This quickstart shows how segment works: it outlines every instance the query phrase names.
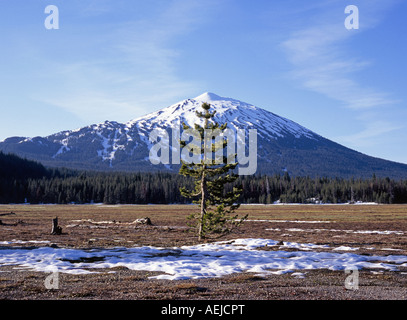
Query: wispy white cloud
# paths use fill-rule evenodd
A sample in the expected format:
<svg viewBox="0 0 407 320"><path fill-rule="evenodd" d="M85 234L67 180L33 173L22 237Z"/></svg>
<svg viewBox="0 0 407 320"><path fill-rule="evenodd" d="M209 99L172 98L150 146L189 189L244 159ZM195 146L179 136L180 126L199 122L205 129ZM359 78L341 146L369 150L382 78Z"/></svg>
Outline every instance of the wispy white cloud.
<svg viewBox="0 0 407 320"><path fill-rule="evenodd" d="M309 89L322 94L330 98L341 102L347 107L354 109L359 109L375 107L390 104L395 102L393 99L389 98L389 94L381 91L375 88L370 88L356 81L353 76L357 72L371 65L370 61L355 58L346 53L344 49L347 40L359 31L349 31L342 25L336 21L336 23L315 26L293 33L282 45L293 68L289 75L302 83L305 88Z"/></svg>
<svg viewBox="0 0 407 320"><path fill-rule="evenodd" d="M364 148L373 146L378 143L378 139L384 138L386 134L403 128L403 126L397 125L392 123L388 121L376 120L377 121L370 122L366 124L363 130L355 134L347 135L336 137L336 140L351 147L364 147Z"/></svg>
<svg viewBox="0 0 407 320"><path fill-rule="evenodd" d="M86 2L82 1L75 0L70 2L77 8L79 8L78 12L81 16L86 17L91 17L100 15L108 13L112 8L115 4L115 2L117 6L117 1L113 2L108 0L87 0Z"/></svg>
<svg viewBox="0 0 407 320"><path fill-rule="evenodd" d="M362 115L366 112L386 108L398 102L391 94L379 88L371 87L357 79L357 75L374 66L373 62L362 57L353 56L350 44L354 37L358 37L364 32L377 26L389 8L392 7L400 1L389 1L385 3L381 1L373 0L368 3L364 1L355 1L361 4L360 15L360 30L347 30L344 25L345 16L344 11L345 6L342 1L331 1L332 6L313 14L313 23L309 23L300 29L293 31L280 45L292 67L289 77L300 83L305 88L320 94L342 104L354 112L354 118L360 121L359 132L337 138L342 142L355 147L363 147L372 144L374 139L383 134L399 129L400 125L396 125L389 121L380 121L368 119Z"/></svg>
<svg viewBox="0 0 407 320"><path fill-rule="evenodd" d="M207 22L208 14L215 2L209 1L204 4L200 1L195 0L189 1L174 0L163 3L145 16L141 15L136 19L128 19L116 24L110 24L111 29L94 34L81 36L79 40L83 42L83 52L90 51L89 55L83 53L74 58L65 60L57 59L48 63L52 71L48 80L52 89L45 92L38 92L32 95L33 99L42 101L68 111L87 121L102 121L106 119L123 121L131 119L151 111L156 107L164 107L170 102L176 102L178 98L188 96L198 84L182 78L177 71L177 64L182 52L175 44L177 40ZM103 5L101 12L110 9Z"/></svg>

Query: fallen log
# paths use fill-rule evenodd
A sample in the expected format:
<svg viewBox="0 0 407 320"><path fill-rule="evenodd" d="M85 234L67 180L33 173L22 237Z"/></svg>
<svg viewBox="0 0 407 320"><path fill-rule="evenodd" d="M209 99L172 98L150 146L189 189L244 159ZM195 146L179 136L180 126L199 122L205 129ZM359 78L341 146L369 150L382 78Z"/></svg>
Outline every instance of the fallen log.
<svg viewBox="0 0 407 320"><path fill-rule="evenodd" d="M137 219L132 223L136 224L151 225L152 225L152 223L149 217L144 218L138 219Z"/></svg>
<svg viewBox="0 0 407 320"><path fill-rule="evenodd" d="M9 212L11 213L0 213L0 216L14 215L16 214L13 212Z"/></svg>

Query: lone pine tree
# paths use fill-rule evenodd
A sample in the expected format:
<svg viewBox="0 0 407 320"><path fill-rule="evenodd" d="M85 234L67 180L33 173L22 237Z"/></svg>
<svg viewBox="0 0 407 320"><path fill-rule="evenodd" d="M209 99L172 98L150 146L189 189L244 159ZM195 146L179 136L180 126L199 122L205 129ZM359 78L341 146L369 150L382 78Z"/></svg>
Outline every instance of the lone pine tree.
<svg viewBox="0 0 407 320"><path fill-rule="evenodd" d="M215 234L221 236L231 232L235 228L239 226L247 219L247 215L238 220L238 215L232 215L240 205L238 202L243 189L234 186L231 191L225 193L225 184L232 183L239 177L232 172L238 164L237 162L229 163L228 159L223 154L228 142L222 135L222 139L216 139L216 135L226 129L227 124L222 124L216 123L213 119L217 110L210 112L210 104L204 103L201 105L205 112L196 111L197 116L204 119L204 127L195 124L195 133L199 134L200 145L194 145L195 150L200 151L200 162L187 162L181 159L182 165L179 172L181 175L193 177L194 181L194 190L189 190L185 187L181 187L180 190L182 196L193 199L193 203L199 204L200 210L199 214L191 214L189 219L193 220L197 229L199 242L210 234ZM186 141L180 140L180 147L186 147ZM189 130L192 128L183 123L184 130ZM215 159L211 156L215 152ZM219 150L222 152L219 158Z"/></svg>

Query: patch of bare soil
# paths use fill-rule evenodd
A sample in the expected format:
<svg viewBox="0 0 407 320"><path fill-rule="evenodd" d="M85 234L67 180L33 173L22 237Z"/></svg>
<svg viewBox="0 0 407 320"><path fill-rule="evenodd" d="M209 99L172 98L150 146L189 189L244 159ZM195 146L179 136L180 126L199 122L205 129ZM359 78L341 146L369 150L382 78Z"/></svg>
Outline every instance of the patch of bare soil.
<svg viewBox="0 0 407 320"><path fill-rule="evenodd" d="M159 273L131 270L124 268L98 269L98 273L79 275L59 273L58 289L46 289L45 282L49 274L17 269L13 266L1 266L0 271L0 299L13 300L36 300L40 299L65 300L174 300L178 299L197 300L353 300L403 300L407 298L407 267L398 271L364 270L359 271L359 285L357 289L346 289L345 282L349 275L342 271L320 270L300 270L302 277L291 274L260 276L249 273L240 273L218 278L169 281L148 278ZM19 247L55 246L63 248L96 248L144 246L176 247L198 243L194 231L186 224L186 217L197 207L191 206L0 206L1 221L0 230L0 249ZM269 250L295 250L286 246L291 242L310 243L329 246L330 250L369 255L407 255L407 206L242 206L239 212L242 216L249 212L249 220L241 228L221 240L241 238L265 238L280 241L280 246L262 249ZM51 235L52 219L57 217L62 230L62 235ZM152 225L134 222L145 217L151 218Z"/></svg>

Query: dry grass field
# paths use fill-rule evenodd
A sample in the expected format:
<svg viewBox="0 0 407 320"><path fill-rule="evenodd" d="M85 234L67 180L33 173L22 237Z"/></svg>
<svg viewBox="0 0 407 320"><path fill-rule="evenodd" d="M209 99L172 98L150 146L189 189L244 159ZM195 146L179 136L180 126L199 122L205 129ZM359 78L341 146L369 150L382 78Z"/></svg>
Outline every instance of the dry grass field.
<svg viewBox="0 0 407 320"><path fill-rule="evenodd" d="M326 269L306 270L304 277L295 277L291 273L261 277L249 272L235 273L223 277L185 280L158 280L149 278L160 272L133 270L123 267L98 269L98 273L86 274L60 274L59 289L47 289L44 284L47 273L0 265L0 299L14 300L59 299L130 299L134 300L147 299L245 299L253 300L278 299L356 299L407 299L407 267L402 267L397 271L362 269L359 273L359 288L355 290L346 290L344 283L347 276L344 271L334 271ZM143 246L166 247L178 247L197 244L196 234L188 227L186 217L194 210L198 210L197 206L187 205L1 205L0 210L0 256L3 249L49 246L60 248L79 248L84 249ZM360 255L407 255L407 205L243 205L238 211L239 215L249 214L249 218L241 228L221 239L207 241L214 241L247 238L258 238L305 244L328 245L330 249L353 248L351 252ZM62 235L51 235L52 220L57 216L62 230ZM150 217L153 226L135 224L135 219ZM282 247L266 247L258 250L295 250Z"/></svg>

